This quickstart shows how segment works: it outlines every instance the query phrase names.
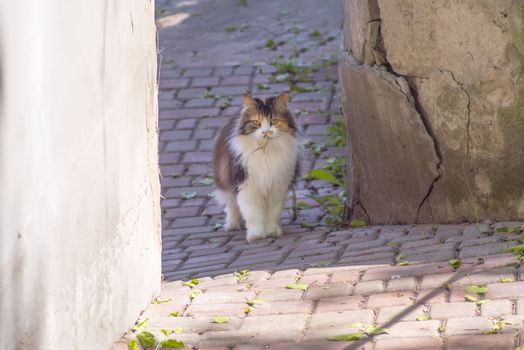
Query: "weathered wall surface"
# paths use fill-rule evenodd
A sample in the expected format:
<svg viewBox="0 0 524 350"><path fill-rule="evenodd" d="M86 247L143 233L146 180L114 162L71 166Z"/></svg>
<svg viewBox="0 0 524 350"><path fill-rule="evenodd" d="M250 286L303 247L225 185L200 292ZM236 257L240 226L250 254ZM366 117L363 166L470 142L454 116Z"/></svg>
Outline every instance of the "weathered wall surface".
<svg viewBox="0 0 524 350"><path fill-rule="evenodd" d="M524 218L524 178L521 173L524 168L524 46L524 2L519 0L418 1L414 0L345 0L345 58L340 66L344 110L348 123L352 177L349 190L354 215L367 217L373 223L451 222L472 221L486 218L499 220Z"/></svg>
<svg viewBox="0 0 524 350"><path fill-rule="evenodd" d="M0 235L0 349L107 349L136 319L140 312L158 292L160 285L160 220L156 116L156 52L153 2L149 0L117 1L23 1L1 2L0 10Z"/></svg>

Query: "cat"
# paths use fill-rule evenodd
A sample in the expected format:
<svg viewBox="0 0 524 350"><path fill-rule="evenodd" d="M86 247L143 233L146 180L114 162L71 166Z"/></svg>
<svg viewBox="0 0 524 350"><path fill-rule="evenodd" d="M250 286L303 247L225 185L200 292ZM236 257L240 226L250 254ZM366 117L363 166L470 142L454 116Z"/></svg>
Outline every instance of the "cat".
<svg viewBox="0 0 524 350"><path fill-rule="evenodd" d="M271 237L278 237L282 235L280 219L290 186L296 181L299 173L299 146L297 138L298 128L294 117L288 106L288 93L284 92L275 97L271 97L264 100L247 95L243 96L243 107L239 117L235 117L228 121L221 129L216 140L213 155L214 181L217 188L215 196L219 203L225 207L226 218L224 227L226 231L240 229L244 221L247 229L246 236L248 242Z"/></svg>

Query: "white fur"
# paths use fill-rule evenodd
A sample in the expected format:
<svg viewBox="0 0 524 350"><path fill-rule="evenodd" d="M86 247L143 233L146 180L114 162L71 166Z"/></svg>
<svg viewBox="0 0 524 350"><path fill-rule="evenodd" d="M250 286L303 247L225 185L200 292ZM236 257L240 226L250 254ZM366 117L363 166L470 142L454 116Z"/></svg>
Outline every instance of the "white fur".
<svg viewBox="0 0 524 350"><path fill-rule="evenodd" d="M247 179L240 187L236 200L247 227L247 238L249 242L271 236L278 237L283 233L280 224L280 217L288 192L289 186L293 178L298 154L298 145L295 138L288 134L279 132L277 128L271 126L265 119L260 128L250 135L237 135L229 140L231 150L240 156L242 165L247 169ZM236 223L237 216L235 211L229 208L234 206L226 203L226 228L231 223ZM265 143L263 132L268 130L273 133L264 149L260 149Z"/></svg>

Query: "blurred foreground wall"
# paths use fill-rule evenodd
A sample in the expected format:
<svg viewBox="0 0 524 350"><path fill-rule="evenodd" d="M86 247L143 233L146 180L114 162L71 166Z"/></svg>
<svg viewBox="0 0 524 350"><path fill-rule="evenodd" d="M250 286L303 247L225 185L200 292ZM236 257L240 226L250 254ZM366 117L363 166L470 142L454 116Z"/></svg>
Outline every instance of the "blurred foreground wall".
<svg viewBox="0 0 524 350"><path fill-rule="evenodd" d="M353 215L363 217L372 223L417 223L524 219L524 34L524 0L440 0L432 1L410 0L345 0L345 54L340 66L343 106L348 124L351 180L348 189Z"/></svg>
<svg viewBox="0 0 524 350"><path fill-rule="evenodd" d="M32 1L18 0L0 2L0 349L107 349L137 318L140 312L160 290L160 220L156 116L156 51L153 1L149 0Z"/></svg>

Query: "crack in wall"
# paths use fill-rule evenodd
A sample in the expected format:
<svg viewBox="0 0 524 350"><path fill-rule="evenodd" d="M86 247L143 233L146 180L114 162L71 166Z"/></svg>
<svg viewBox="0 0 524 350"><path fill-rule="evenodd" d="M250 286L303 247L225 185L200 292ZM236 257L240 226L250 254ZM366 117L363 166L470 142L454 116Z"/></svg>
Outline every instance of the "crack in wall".
<svg viewBox="0 0 524 350"><path fill-rule="evenodd" d="M466 149L468 157L470 157L470 144L471 138L470 134L471 116L471 98L467 90L465 89L463 84L457 80L453 72L449 70L443 69L439 69L440 72L447 72L465 95L467 98L467 102L465 115L466 119Z"/></svg>
<svg viewBox="0 0 524 350"><path fill-rule="evenodd" d="M417 77L407 77L400 74L394 70L393 66L389 63L382 33L382 23L380 9L378 5L378 0L370 0L370 6L375 6L377 12L379 24L377 42L375 46L375 49L380 52L383 61L383 65L389 73L396 77L397 77L396 82L400 90L406 97L409 102L414 108L419 116L427 134L431 138L437 158L437 163L435 164L437 175L434 177L421 201L419 202L415 218L415 222L418 222L421 210L424 205L428 200L432 193L436 184L441 178L443 173L441 167L443 159L440 145L437 138L434 133L428 118L420 102L417 90L413 84L409 84L411 79L416 78ZM431 211L431 207L428 202L431 217L433 220L433 215ZM409 90L404 86L403 82L407 83ZM379 59L376 64L380 64ZM469 102L468 104L468 111L469 109Z"/></svg>

